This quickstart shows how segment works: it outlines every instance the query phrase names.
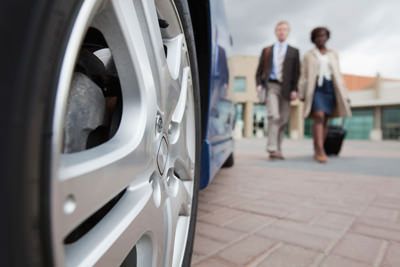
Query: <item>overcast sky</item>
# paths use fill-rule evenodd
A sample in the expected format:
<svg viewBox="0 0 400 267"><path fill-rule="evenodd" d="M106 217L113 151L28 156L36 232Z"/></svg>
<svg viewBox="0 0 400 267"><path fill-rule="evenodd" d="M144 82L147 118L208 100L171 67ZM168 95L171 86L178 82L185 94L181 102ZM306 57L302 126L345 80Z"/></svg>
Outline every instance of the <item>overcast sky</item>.
<svg viewBox="0 0 400 267"><path fill-rule="evenodd" d="M385 77L400 78L400 1L396 0L307 0L225 0L228 21L234 41L233 55L258 55L263 47L275 41L274 28L277 21L282 20L288 20L291 25L291 31L288 42L299 48L302 54L313 47L310 41L310 31L317 26L327 26L331 31L331 37L328 46L338 51L343 72L364 75L375 75L378 71Z"/></svg>

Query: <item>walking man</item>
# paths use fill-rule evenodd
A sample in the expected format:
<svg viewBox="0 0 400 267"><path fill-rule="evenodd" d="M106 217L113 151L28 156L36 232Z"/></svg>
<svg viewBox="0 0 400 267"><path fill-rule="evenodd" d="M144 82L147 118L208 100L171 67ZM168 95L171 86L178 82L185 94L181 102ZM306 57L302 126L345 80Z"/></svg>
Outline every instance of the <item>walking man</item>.
<svg viewBox="0 0 400 267"><path fill-rule="evenodd" d="M271 159L284 159L282 152L282 142L284 134L284 129L289 120L290 108L290 101L297 99L297 85L300 73L300 61L298 49L288 45L287 40L290 30L290 24L286 21L279 21L275 28L275 33L278 40L274 44L263 49L260 57L256 75L256 81L258 94L266 96L261 100L266 102L267 107L268 125L268 135L267 150Z"/></svg>

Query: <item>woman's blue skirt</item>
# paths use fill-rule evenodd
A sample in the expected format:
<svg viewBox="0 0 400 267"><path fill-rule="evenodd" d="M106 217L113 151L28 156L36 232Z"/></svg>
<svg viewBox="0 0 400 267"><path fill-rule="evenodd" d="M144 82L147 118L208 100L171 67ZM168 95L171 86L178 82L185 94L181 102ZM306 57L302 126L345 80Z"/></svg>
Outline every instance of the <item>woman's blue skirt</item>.
<svg viewBox="0 0 400 267"><path fill-rule="evenodd" d="M334 87L333 82L326 79L324 79L322 86L317 86L314 92L313 100L312 105L312 112L323 112L327 115L331 115L333 113L336 106L336 99Z"/></svg>

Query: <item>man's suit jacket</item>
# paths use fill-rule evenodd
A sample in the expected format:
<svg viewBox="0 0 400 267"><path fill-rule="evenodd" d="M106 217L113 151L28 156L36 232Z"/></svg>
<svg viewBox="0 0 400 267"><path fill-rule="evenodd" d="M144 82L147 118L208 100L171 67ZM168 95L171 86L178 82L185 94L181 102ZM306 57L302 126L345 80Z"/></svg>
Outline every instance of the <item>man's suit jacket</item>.
<svg viewBox="0 0 400 267"><path fill-rule="evenodd" d="M299 50L289 45L286 53L283 64L282 77L282 94L286 99L290 100L290 95L292 91L297 91L297 85L300 74L300 63ZM273 46L270 46L263 49L260 57L258 66L256 74L256 82L257 86L262 85L267 91L268 89L267 83L271 73L273 62Z"/></svg>

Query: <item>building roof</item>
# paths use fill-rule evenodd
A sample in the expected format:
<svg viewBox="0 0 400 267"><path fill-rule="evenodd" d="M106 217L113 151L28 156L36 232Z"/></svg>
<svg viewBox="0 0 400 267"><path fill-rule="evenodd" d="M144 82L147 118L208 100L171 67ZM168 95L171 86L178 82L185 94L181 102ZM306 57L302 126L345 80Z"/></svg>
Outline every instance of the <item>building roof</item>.
<svg viewBox="0 0 400 267"><path fill-rule="evenodd" d="M368 88L374 87L376 80L377 77L371 76L364 76L348 74L343 74L343 76L346 86L347 87L349 91L357 91Z"/></svg>
<svg viewBox="0 0 400 267"><path fill-rule="evenodd" d="M365 76L349 74L343 74L346 86L347 87L349 91L357 91L374 88L376 87L376 83L379 76ZM395 82L397 87L400 80L398 79L393 79L385 78L381 77L381 82L389 83L391 82Z"/></svg>
<svg viewBox="0 0 400 267"><path fill-rule="evenodd" d="M362 107L383 106L400 105L400 81L391 79L382 79L378 87L365 88L361 90L356 90L350 91L349 95L351 102L352 107Z"/></svg>

